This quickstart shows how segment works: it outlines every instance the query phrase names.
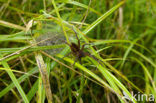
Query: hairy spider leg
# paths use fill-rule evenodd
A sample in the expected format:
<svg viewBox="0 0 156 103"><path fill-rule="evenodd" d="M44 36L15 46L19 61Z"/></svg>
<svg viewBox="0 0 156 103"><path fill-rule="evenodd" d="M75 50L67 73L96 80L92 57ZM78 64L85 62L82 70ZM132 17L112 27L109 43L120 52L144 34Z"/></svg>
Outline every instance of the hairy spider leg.
<svg viewBox="0 0 156 103"><path fill-rule="evenodd" d="M79 60L80 64L83 64L81 62L81 58L77 57L76 57L73 64L72 65L73 67L78 60Z"/></svg>
<svg viewBox="0 0 156 103"><path fill-rule="evenodd" d="M89 44L83 44L81 50L83 51L86 45L91 45Z"/></svg>
<svg viewBox="0 0 156 103"><path fill-rule="evenodd" d="M76 35L76 37L78 42L78 46L80 49L80 39L78 37L77 33L73 27L72 28L73 30Z"/></svg>

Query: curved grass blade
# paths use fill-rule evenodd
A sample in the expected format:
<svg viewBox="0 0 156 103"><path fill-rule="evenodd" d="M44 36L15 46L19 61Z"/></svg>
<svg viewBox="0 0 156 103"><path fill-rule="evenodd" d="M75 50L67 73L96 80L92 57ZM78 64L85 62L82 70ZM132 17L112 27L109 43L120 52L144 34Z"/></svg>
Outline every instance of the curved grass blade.
<svg viewBox="0 0 156 103"><path fill-rule="evenodd" d="M86 9L88 9L88 6L79 2L76 1L68 0L66 3L72 4L77 6L82 7ZM89 10L97 14L97 15L101 15L101 13L90 7L89 6Z"/></svg>
<svg viewBox="0 0 156 103"><path fill-rule="evenodd" d="M29 77L29 76L34 74L38 72L38 70L39 69L35 68L33 69L28 72L26 72L28 73L21 76L21 77L16 80L20 83L22 82ZM14 85L16 84L12 83L11 84L6 87L6 88L1 91L0 92L0 98L3 96L13 88L16 86ZM28 74L30 75L27 75Z"/></svg>
<svg viewBox="0 0 156 103"><path fill-rule="evenodd" d="M102 80L104 79L102 79L91 71L86 68L83 66L77 63L75 63L75 66L82 70L83 71L88 74L100 83L105 87L107 88L121 98L122 98L121 94L120 94L116 91L104 81ZM63 59L68 62L72 64L75 62L69 58L65 57ZM60 58L62 58L62 56L60 55L56 55ZM112 83L112 85L113 85L113 84Z"/></svg>
<svg viewBox="0 0 156 103"><path fill-rule="evenodd" d="M156 87L154 83L154 80L153 80L151 75L146 67L141 61L136 58L132 58L135 60L141 65L144 71L145 75L147 75L147 76L151 82L152 85L154 89L154 91L156 91Z"/></svg>
<svg viewBox="0 0 156 103"><path fill-rule="evenodd" d="M36 93L38 89L39 80L37 80L33 85L31 88L32 89L28 91L30 92L27 93L27 95L29 101L33 98Z"/></svg>
<svg viewBox="0 0 156 103"><path fill-rule="evenodd" d="M22 88L19 83L12 71L7 71L8 74L15 85L17 89L22 97L24 102L27 103L29 103L28 99ZM1 61L3 66L6 68L10 69L10 68L6 61L4 60L2 61ZM0 56L1 57L2 57L1 53Z"/></svg>
<svg viewBox="0 0 156 103"><path fill-rule="evenodd" d="M110 73L104 65L102 67L101 63L99 63L95 60L91 58L90 58L92 61L96 66L102 74L110 84L112 86L113 90L120 94L121 94L121 93L120 89L126 93L129 97L130 99L131 97L131 101L132 99L134 103L137 103L131 94L126 88L115 76ZM124 98L119 97L120 101L123 102L122 99Z"/></svg>
<svg viewBox="0 0 156 103"><path fill-rule="evenodd" d="M1 20L0 21L0 25L11 28L18 29L24 31L26 30L26 28L15 24L11 23Z"/></svg>
<svg viewBox="0 0 156 103"><path fill-rule="evenodd" d="M101 16L95 21L84 30L83 33L86 34L94 28L107 17L110 15L122 5L126 2L125 1L121 1L121 2L112 8Z"/></svg>
<svg viewBox="0 0 156 103"><path fill-rule="evenodd" d="M135 44L135 45L144 49L148 52L152 54L152 52L144 46L135 42L128 40L96 40L96 41L92 43L92 46L96 45L94 46L108 43L126 43Z"/></svg>
<svg viewBox="0 0 156 103"><path fill-rule="evenodd" d="M66 39L67 43L69 43L69 40L66 32L65 27L63 23L63 20L62 20L58 10L58 7L56 5L54 0L52 0L52 4L53 4L55 10L59 20L59 22L63 30L64 35Z"/></svg>
<svg viewBox="0 0 156 103"><path fill-rule="evenodd" d="M141 57L148 62L156 69L156 64L151 60L145 56L141 53L134 49L131 49L131 51L135 53ZM128 47L124 46L122 47L126 48Z"/></svg>

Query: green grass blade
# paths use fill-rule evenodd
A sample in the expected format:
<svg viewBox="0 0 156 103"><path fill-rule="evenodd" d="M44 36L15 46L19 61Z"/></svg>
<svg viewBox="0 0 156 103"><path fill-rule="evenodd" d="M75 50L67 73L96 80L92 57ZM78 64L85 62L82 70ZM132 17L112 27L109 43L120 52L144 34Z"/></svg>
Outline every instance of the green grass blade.
<svg viewBox="0 0 156 103"><path fill-rule="evenodd" d="M75 66L82 70L83 71L88 74L93 78L103 85L105 87L112 91L114 93L118 95L119 97L120 95L120 94L113 90L113 88L108 85L104 80L103 82L103 78L102 80L98 75L94 74L94 73L83 66L77 63L75 63ZM75 62L69 58L65 57L64 60L72 64ZM62 56L60 55L56 55L60 58L62 58Z"/></svg>
<svg viewBox="0 0 156 103"><path fill-rule="evenodd" d="M30 70L27 74L23 75L19 78L18 77L18 82L21 83L25 80L31 75L33 75L33 74L38 72L38 69L36 68L32 68L34 69ZM10 90L16 86L14 85L16 84L12 83L9 85L1 91L0 92L0 98L10 91ZM28 74L30 75L27 75Z"/></svg>
<svg viewBox="0 0 156 103"><path fill-rule="evenodd" d="M22 97L24 102L27 103L29 103L28 99L22 88L19 83L12 71L7 71L8 74L15 85L17 89ZM2 62L2 65L6 68L10 69L9 64L8 66L7 61L6 63L4 59ZM1 53L0 56L1 57L2 57Z"/></svg>
<svg viewBox="0 0 156 103"><path fill-rule="evenodd" d="M84 30L83 33L86 34L94 28L100 23L107 17L110 15L122 5L126 2L125 1L121 1L121 2L112 8L104 14L101 16L95 21Z"/></svg>
<svg viewBox="0 0 156 103"><path fill-rule="evenodd" d="M88 9L88 6L79 2L75 1L69 0L67 3L75 5L81 7ZM101 13L90 7L89 6L89 10L99 15L101 15Z"/></svg>
<svg viewBox="0 0 156 103"><path fill-rule="evenodd" d="M37 80L31 88L32 89L28 91L30 92L27 93L28 100L31 101L31 100L35 95L38 89L39 80Z"/></svg>

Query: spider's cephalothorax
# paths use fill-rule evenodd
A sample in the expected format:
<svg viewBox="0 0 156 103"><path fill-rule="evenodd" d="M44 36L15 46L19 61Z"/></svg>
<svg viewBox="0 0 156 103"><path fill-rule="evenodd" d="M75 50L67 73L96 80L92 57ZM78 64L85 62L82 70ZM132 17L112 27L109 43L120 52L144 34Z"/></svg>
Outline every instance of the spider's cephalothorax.
<svg viewBox="0 0 156 103"><path fill-rule="evenodd" d="M84 47L83 45L81 49L80 46L74 43L71 43L70 46L71 51L74 56L76 56L77 59L81 60L81 57L85 57L86 55L85 54L87 53L83 52Z"/></svg>

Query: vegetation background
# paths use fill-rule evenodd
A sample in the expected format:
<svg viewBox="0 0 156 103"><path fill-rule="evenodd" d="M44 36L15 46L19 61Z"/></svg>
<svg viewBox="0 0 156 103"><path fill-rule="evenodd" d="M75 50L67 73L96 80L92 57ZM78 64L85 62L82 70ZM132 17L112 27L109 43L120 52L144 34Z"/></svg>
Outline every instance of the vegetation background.
<svg viewBox="0 0 156 103"><path fill-rule="evenodd" d="M138 103L136 102L146 103L150 101L154 102L150 94L152 94L153 98L156 98L156 4L155 0L77 0L0 0L0 82L0 103L18 103L22 102L29 103L44 103L46 102L53 103L121 103L131 102ZM73 66L76 57L71 55L67 55L70 51L69 46L65 44L65 42L70 43L72 42L77 43L75 32L77 33L78 37L81 41L81 45L90 43L86 47L84 51L97 58L86 57L82 58L82 64L78 60ZM148 97L144 96L143 100L139 100L138 96L134 100L131 92L140 95L145 93ZM122 98L125 95L134 101L132 101Z"/></svg>

